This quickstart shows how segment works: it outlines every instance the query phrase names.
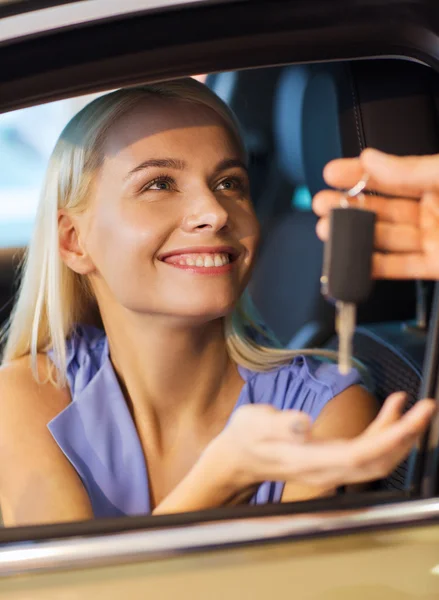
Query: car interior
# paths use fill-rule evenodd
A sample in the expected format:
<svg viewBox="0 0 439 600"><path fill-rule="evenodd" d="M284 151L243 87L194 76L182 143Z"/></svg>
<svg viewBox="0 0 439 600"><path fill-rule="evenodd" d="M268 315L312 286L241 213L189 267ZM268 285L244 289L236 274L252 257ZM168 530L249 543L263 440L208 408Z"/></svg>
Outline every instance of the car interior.
<svg viewBox="0 0 439 600"><path fill-rule="evenodd" d="M249 289L251 297L266 323L286 347L295 349L315 347L337 349L337 339L334 332L334 309L321 295L319 279L322 267L322 245L315 234L316 218L311 209L311 197L326 186L322 174L324 165L333 158L357 156L367 146L399 155L435 154L439 149L437 81L431 69L423 65L403 60L377 60L289 66L284 68L225 73L209 76L206 83L231 106L241 123L249 151L252 177L255 184L254 200L263 228L263 242ZM432 296L432 282L377 281L368 302L360 306L354 340L354 355L367 366L375 386L374 392L380 403L391 393L401 389L408 392L408 409L418 397L427 336L427 326ZM382 489L406 490L407 460L379 485Z"/></svg>
<svg viewBox="0 0 439 600"><path fill-rule="evenodd" d="M205 83L228 104L238 117L249 156L253 201L262 226L262 240L258 260L248 291L262 318L284 347L295 349L306 348L337 348L337 338L334 331L334 309L321 295L320 288L323 248L315 233L317 219L311 208L312 195L326 186L322 176L323 166L334 157L356 157L368 145L397 155L439 153L438 99L436 78L432 69L413 60L381 59L252 69L209 74ZM359 309L354 341L354 355L368 368L375 387L374 392L381 404L392 391L405 390L409 396L407 408L417 401L425 351L432 282L377 281L370 299ZM5 324L10 313L17 284L16 274L23 248L0 247L0 324ZM395 472L378 484L379 489L406 491L407 460Z"/></svg>

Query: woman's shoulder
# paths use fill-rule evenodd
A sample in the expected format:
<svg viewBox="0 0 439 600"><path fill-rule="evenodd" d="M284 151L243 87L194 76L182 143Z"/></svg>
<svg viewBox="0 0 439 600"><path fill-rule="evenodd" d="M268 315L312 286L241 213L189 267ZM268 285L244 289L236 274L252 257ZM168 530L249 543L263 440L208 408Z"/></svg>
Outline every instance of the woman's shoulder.
<svg viewBox="0 0 439 600"><path fill-rule="evenodd" d="M253 371L247 370L246 379L259 381L263 383L280 385L279 383L289 384L294 381L298 385L306 385L317 389L325 387L335 395L347 387L361 382L361 377L359 372L354 368L346 375L340 374L337 364L318 357L300 354L296 356L281 366L265 371Z"/></svg>
<svg viewBox="0 0 439 600"><path fill-rule="evenodd" d="M361 383L361 377L357 370L353 369L346 375L339 374L337 365L311 356L299 355L284 365L272 370L264 372L251 371L248 378L252 402L269 403L279 409L290 409L303 410L315 418L327 402L351 386Z"/></svg>
<svg viewBox="0 0 439 600"><path fill-rule="evenodd" d="M58 520L69 520L79 513L78 519L88 512L87 497L72 467L53 439L47 427L48 423L62 411L70 402L70 394L67 388L58 387L48 379L52 368L48 355L40 354L36 357L38 380L34 376L30 356L25 356L4 365L0 369L0 501L2 505L4 522L8 525L31 524L34 517L37 523ZM57 513L53 513L56 507Z"/></svg>
<svg viewBox="0 0 439 600"><path fill-rule="evenodd" d="M53 368L51 362L46 354L40 353L36 357L34 372L30 355L27 355L0 366L0 411L2 416L3 430L7 421L21 427L26 427L26 423L47 422L70 403L69 390L65 387L58 387L53 381ZM15 422L21 414L26 415L25 419Z"/></svg>

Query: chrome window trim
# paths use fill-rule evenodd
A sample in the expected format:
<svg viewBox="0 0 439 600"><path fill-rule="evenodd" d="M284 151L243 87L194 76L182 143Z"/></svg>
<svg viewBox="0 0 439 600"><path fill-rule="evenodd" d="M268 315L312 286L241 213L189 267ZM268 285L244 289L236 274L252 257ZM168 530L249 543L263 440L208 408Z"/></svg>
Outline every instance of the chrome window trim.
<svg viewBox="0 0 439 600"><path fill-rule="evenodd" d="M206 0L122 0L87 0L54 6L11 16L0 19L0 43L41 33L66 27L70 27L86 23L90 23L108 18L120 17L131 13L142 12L159 9L176 8L206 2Z"/></svg>
<svg viewBox="0 0 439 600"><path fill-rule="evenodd" d="M88 567L98 567L114 564L155 560L165 557L183 555L193 551L225 548L231 545L309 537L324 534L343 534L352 530L363 531L379 526L412 525L439 519L439 499L404 502L352 510L321 513L236 519L143 531L122 532L111 534L55 540L25 541L6 543L0 548L0 576Z"/></svg>

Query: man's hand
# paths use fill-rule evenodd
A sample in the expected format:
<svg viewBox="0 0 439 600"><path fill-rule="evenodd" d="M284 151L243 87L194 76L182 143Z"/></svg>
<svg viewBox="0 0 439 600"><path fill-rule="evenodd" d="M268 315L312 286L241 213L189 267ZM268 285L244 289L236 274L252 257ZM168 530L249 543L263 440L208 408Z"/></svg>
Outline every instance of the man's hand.
<svg viewBox="0 0 439 600"><path fill-rule="evenodd" d="M346 190L354 186L366 172L369 177L367 189L383 195L365 195L364 207L377 212L377 221L375 239L376 252L373 261L373 274L374 278L399 279L439 279L439 155L416 157L398 157L367 149L357 159L340 159L332 161L325 167L324 174L325 181L333 187ZM327 239L329 231L329 214L331 209L340 206L341 192L326 190L315 195L313 202L313 209L320 218L317 227L317 234L323 240ZM350 204L354 205L358 200L352 200Z"/></svg>

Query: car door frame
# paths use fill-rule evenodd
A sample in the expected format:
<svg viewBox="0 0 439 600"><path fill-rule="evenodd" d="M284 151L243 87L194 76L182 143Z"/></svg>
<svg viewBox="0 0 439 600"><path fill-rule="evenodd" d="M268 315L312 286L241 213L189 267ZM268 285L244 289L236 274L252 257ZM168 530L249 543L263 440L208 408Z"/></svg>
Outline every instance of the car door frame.
<svg viewBox="0 0 439 600"><path fill-rule="evenodd" d="M306 2L253 0L251 4L239 0L227 2L164 3L151 9L52 28L8 39L4 36L0 44L0 112L77 95L106 90L121 86L206 72L326 60L348 60L381 57L396 57L419 61L439 70L439 11L429 2L382 1L362 0L347 4L339 0L329 3L313 0ZM376 496L326 499L278 506L226 508L184 515L136 517L29 528L13 528L0 531L0 575L107 564L115 560L150 560L181 553L286 540L304 540L312 537L343 536L355 531L366 531L439 524L439 504L435 499L409 500L406 496ZM3 27L9 18L26 18L24 14L4 18L0 23Z"/></svg>

